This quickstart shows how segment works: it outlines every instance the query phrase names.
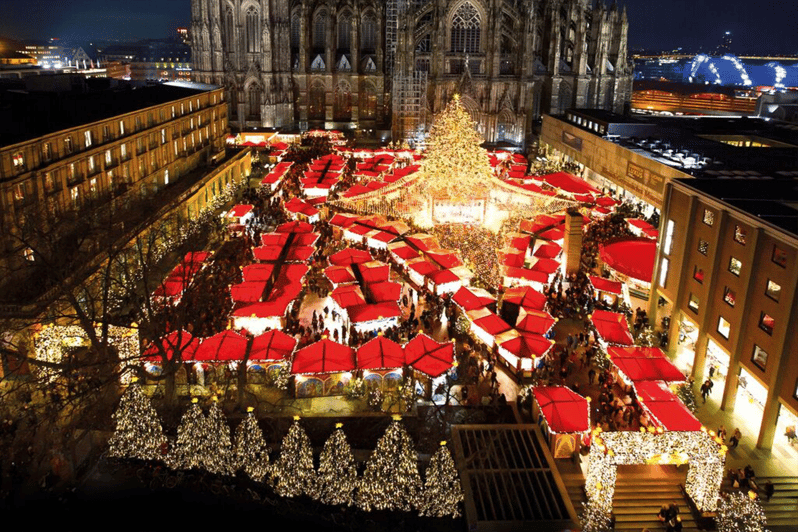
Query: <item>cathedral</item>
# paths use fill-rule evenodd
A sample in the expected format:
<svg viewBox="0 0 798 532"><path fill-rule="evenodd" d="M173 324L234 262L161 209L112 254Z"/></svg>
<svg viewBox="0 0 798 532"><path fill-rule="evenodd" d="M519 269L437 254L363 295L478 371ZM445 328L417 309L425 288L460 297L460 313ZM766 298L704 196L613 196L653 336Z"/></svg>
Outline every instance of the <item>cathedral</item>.
<svg viewBox="0 0 798 532"><path fill-rule="evenodd" d="M487 142L523 145L529 141L534 121L545 113L558 114L569 108L597 108L623 113L631 97L632 70L627 58L627 11L585 0L192 0L192 46L195 81L225 86L231 126L241 130L264 127L293 129L324 128L347 129L396 138L412 138L430 127L432 116L441 110L456 92Z"/></svg>

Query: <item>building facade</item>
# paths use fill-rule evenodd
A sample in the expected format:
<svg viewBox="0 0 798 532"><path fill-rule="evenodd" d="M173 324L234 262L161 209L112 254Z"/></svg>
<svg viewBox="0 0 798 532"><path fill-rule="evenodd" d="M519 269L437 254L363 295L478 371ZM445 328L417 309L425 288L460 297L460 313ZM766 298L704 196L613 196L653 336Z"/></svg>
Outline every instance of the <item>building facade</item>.
<svg viewBox="0 0 798 532"><path fill-rule="evenodd" d="M229 96L231 125L243 129L257 127L385 129L392 125L394 135L409 136L414 128L423 128L427 116L439 112L457 91L487 141L522 143L529 137L534 120L544 113L561 112L570 107L592 107L623 112L631 94L631 72L626 49L628 23L625 12L600 5L595 9L585 0L556 1L508 0L356 0L348 1L284 0L192 0L192 46L196 81L224 85Z"/></svg>
<svg viewBox="0 0 798 532"><path fill-rule="evenodd" d="M26 129L21 121L16 136L5 135L0 150L0 232L3 272L24 272L25 260L32 260L32 251L24 245L23 223L57 227L59 218L69 212L81 212L106 205L121 206L129 199L150 197L195 168L224 153L224 141L227 130L227 114L223 88L187 83L180 86L157 86L117 92L111 91L91 95L103 118L94 120L87 119L97 110L87 106L65 128L43 134L33 126ZM76 105L70 94L60 105L66 109ZM3 284L13 281L13 275L4 275ZM19 101L16 106L25 109Z"/></svg>

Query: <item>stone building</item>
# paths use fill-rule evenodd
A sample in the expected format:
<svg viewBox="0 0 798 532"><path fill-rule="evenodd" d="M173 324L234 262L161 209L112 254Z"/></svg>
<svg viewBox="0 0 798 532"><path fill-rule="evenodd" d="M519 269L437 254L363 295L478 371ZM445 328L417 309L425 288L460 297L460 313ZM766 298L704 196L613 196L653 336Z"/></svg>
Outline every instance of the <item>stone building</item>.
<svg viewBox="0 0 798 532"><path fill-rule="evenodd" d="M440 111L455 92L462 94L462 100L488 142L526 143L534 120L544 113L560 113L569 108L599 108L622 113L631 95L631 68L627 58L627 20L625 11L584 0L308 0L192 0L193 57L196 81L225 85L229 96L231 126L240 128L267 127L392 130L395 136L410 136L430 123L426 118Z"/></svg>

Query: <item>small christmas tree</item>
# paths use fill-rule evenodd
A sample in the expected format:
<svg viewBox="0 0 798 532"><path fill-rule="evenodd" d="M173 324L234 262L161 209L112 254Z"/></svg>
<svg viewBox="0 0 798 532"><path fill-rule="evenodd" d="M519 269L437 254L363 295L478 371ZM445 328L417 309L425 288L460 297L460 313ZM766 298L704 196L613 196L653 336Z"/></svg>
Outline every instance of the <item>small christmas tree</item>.
<svg viewBox="0 0 798 532"><path fill-rule="evenodd" d="M247 417L241 422L236 431L234 449L234 455L237 468L242 470L252 479L261 483L270 470L269 457L269 449L264 439L263 434L253 413L253 408L249 406Z"/></svg>
<svg viewBox="0 0 798 532"><path fill-rule="evenodd" d="M452 458L445 441L433 456L426 472L426 480L420 514L424 516L437 517L451 516L456 519L460 514L459 504L463 501L464 496L459 477Z"/></svg>
<svg viewBox="0 0 798 532"><path fill-rule="evenodd" d="M211 473L225 475L232 475L235 469L230 434L230 429L223 413L218 406L215 395L207 419L207 437L205 443L205 451L203 454L203 467Z"/></svg>
<svg viewBox="0 0 798 532"><path fill-rule="evenodd" d="M166 441L159 416L152 406L148 397L144 395L139 384L134 380L123 395L113 417L116 427L115 431L109 441L109 456L121 458L135 458L147 460L162 459L161 451Z"/></svg>
<svg viewBox="0 0 798 532"><path fill-rule="evenodd" d="M168 457L168 465L174 469L187 469L203 467L207 445L208 423L206 418L198 404L198 400L194 398L189 409L182 417L177 433L177 440Z"/></svg>
<svg viewBox="0 0 798 532"><path fill-rule="evenodd" d="M716 521L718 532L766 532L766 517L762 506L759 502L756 494L750 491L748 495L739 492L726 494L720 498Z"/></svg>
<svg viewBox="0 0 798 532"><path fill-rule="evenodd" d="M363 477L359 483L357 498L358 505L366 511L387 509L392 510L398 509L408 511L420 504L421 479L418 471L417 458L411 439L399 422L402 417L397 415L378 443L376 448L369 460Z"/></svg>
<svg viewBox="0 0 798 532"><path fill-rule="evenodd" d="M351 505L353 501L353 493L355 489L357 473L351 448L342 429L342 424L338 423L335 430L326 443L321 454L318 476L319 500L325 504L338 505L344 504Z"/></svg>
<svg viewBox="0 0 798 532"><path fill-rule="evenodd" d="M295 416L295 420L288 433L283 440L280 456L274 466L273 473L275 480L275 490L280 496L292 497L304 494L317 498L316 483L316 475L313 465L313 459L310 441L306 433L299 423L299 417Z"/></svg>

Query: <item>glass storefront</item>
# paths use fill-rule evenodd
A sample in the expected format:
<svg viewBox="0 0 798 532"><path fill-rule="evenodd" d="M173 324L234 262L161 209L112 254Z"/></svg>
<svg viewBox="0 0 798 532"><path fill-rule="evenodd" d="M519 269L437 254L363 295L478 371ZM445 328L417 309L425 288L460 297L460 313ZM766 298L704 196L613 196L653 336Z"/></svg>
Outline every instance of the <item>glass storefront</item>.
<svg viewBox="0 0 798 532"><path fill-rule="evenodd" d="M745 368L741 368L740 372L735 405L735 415L746 422L747 432L741 428L743 432L743 437L757 438L761 427L764 405L767 399L767 389L749 372Z"/></svg>
<svg viewBox="0 0 798 532"><path fill-rule="evenodd" d="M779 404L779 414L777 420L775 437L774 440L776 444L783 444L791 447L798 454L798 416L792 412L782 404Z"/></svg>
<svg viewBox="0 0 798 532"><path fill-rule="evenodd" d="M686 373L691 373L695 358L695 347L698 336L698 326L682 313L679 325L679 333L677 340L676 358L674 362L679 369Z"/></svg>
<svg viewBox="0 0 798 532"><path fill-rule="evenodd" d="M710 368L714 367L712 379L722 384L725 380L728 373L728 369L730 361L730 357L712 338L708 339L707 350L705 360L704 374L705 378L710 378Z"/></svg>

